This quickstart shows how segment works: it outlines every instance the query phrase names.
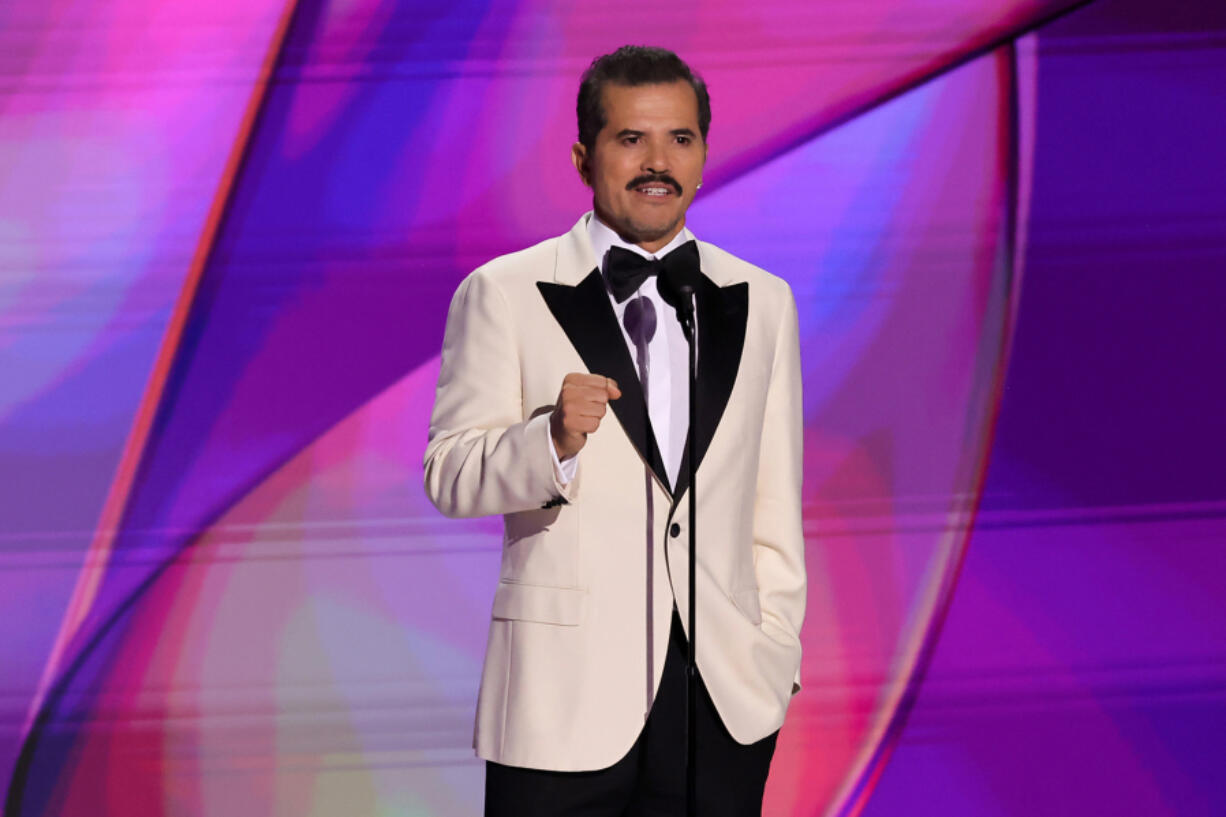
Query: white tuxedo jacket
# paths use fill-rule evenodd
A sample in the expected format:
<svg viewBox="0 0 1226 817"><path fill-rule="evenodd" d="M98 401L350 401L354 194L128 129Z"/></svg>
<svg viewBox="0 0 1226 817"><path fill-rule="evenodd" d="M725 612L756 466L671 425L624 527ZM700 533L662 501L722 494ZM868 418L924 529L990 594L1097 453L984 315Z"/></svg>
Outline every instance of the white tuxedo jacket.
<svg viewBox="0 0 1226 817"><path fill-rule="evenodd" d="M625 755L641 731L662 673L674 602L688 626L688 486L684 461L677 486L670 486L652 435L641 388L589 243L584 216L569 233L485 264L462 281L450 306L425 461L425 488L432 502L447 516L504 515L505 535L476 717L475 746L479 757L508 765L565 771L604 769ZM704 280L697 295L698 356L697 659L699 671L730 734L743 744L761 739L780 727L791 695L799 686L800 630L805 604L804 546L801 521L802 403L796 309L787 283L707 243L698 242ZM558 483L547 440L549 416L566 373L584 371L611 376L623 392L580 453L576 477L566 485Z"/></svg>

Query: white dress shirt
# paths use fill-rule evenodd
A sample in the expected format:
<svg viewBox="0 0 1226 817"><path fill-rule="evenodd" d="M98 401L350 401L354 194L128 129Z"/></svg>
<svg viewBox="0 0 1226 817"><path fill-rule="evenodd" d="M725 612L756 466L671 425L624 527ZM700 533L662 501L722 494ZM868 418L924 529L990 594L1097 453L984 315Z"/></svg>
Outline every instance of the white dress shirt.
<svg viewBox="0 0 1226 817"><path fill-rule="evenodd" d="M631 359L635 362L646 397L649 419L671 485L676 486L688 428L688 345L674 309L659 294L655 275L644 280L637 293L619 304L605 284ZM602 273L607 275L607 252L615 246L634 252L646 258L660 258L694 237L686 227L665 246L654 254L626 242L592 212L588 217L587 229L594 255L599 262ZM638 349L625 324L626 308L637 298L646 298L654 308L658 327L643 351ZM559 462L551 434L547 434L550 448L560 481L566 483L573 479L577 466L578 454ZM640 365L645 364L646 378Z"/></svg>

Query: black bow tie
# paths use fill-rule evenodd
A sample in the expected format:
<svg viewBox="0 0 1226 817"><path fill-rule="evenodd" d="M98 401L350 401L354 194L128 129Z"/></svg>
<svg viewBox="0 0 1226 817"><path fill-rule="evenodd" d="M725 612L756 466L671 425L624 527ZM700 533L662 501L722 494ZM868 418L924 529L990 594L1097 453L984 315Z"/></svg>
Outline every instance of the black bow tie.
<svg viewBox="0 0 1226 817"><path fill-rule="evenodd" d="M607 275L616 302L621 303L634 294L646 278L653 275L673 275L698 272L700 268L699 254L695 240L689 240L660 259L650 259L632 251L613 246L609 251L607 262Z"/></svg>

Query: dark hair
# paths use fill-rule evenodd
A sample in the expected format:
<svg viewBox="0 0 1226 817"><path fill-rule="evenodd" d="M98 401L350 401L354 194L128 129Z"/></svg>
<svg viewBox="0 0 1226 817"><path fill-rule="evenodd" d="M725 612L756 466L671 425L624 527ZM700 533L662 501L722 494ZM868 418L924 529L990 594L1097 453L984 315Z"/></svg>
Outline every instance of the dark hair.
<svg viewBox="0 0 1226 817"><path fill-rule="evenodd" d="M579 141L591 152L594 148L596 136L608 122L602 104L603 87L610 83L632 87L681 81L689 83L697 96L699 128L704 142L707 138L711 118L709 94L705 83L676 54L663 48L626 45L611 53L596 58L582 76L577 103Z"/></svg>

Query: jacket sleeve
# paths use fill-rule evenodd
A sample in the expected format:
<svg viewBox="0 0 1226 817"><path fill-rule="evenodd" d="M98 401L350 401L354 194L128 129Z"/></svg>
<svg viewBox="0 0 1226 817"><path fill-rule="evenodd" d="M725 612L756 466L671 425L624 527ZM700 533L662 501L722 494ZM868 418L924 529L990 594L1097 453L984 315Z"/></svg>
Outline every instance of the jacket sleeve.
<svg viewBox="0 0 1226 817"><path fill-rule="evenodd" d="M441 365L424 462L424 487L432 503L447 517L470 517L517 512L567 501L577 486L577 480L564 485L559 481L549 449L549 413L525 419L521 382L521 365L513 315L504 295L482 267L460 284L449 308L441 357Z"/></svg>
<svg viewBox="0 0 1226 817"><path fill-rule="evenodd" d="M802 517L803 431L803 405L797 315L794 301L789 290L777 333L774 361L767 394L754 513L754 563L759 589L763 631L775 640L800 647L799 635L806 604L805 550ZM798 664L793 691L798 690L800 681Z"/></svg>

